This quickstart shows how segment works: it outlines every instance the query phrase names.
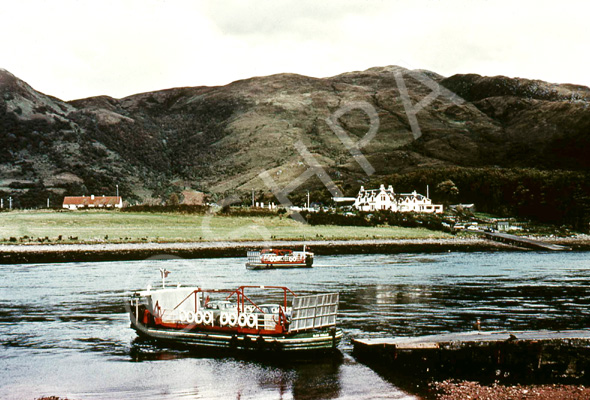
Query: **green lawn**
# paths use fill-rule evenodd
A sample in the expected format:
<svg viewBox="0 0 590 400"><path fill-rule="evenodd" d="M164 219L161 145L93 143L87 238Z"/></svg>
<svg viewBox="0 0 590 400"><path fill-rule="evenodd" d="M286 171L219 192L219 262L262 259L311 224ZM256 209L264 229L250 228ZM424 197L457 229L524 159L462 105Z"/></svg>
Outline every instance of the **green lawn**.
<svg viewBox="0 0 590 400"><path fill-rule="evenodd" d="M35 241L39 238L47 237L54 243L61 234L62 241L101 241L116 242L159 241L163 242L182 241L243 240L291 239L296 240L389 238L410 239L450 237L446 234L419 228L385 227L313 226L299 223L289 218L281 217L254 217L212 216L162 213L158 214L109 211L14 211L0 213L0 241L8 243L12 237L19 241Z"/></svg>

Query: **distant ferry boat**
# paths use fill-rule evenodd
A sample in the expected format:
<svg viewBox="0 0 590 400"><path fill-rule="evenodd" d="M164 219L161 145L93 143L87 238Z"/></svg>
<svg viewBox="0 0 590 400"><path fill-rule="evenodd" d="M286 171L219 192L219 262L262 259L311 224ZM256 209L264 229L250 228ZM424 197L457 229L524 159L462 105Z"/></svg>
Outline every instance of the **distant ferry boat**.
<svg viewBox="0 0 590 400"><path fill-rule="evenodd" d="M129 305L131 325L139 335L167 342L172 342L205 350L276 353L326 352L335 350L342 337L342 332L336 325L339 293L331 293L300 296L285 287L275 286L241 286L231 290L206 289L195 287L180 287L143 290L132 294ZM257 293L265 302L259 304L253 300Z"/></svg>
<svg viewBox="0 0 590 400"><path fill-rule="evenodd" d="M306 250L305 245L302 251L296 251L289 249L263 249L260 251L248 251L246 267L249 269L260 269L283 268L306 267L312 267L314 256L312 252Z"/></svg>

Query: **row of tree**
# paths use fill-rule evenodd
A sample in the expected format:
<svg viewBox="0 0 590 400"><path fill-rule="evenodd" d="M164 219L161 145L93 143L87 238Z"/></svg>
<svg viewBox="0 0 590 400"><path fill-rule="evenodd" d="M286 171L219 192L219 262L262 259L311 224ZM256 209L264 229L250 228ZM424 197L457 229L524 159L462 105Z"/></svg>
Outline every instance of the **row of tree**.
<svg viewBox="0 0 590 400"><path fill-rule="evenodd" d="M509 217L514 217L562 226L568 226L578 231L588 232L590 227L590 173L581 171L552 171L532 169L472 168L449 168L447 169L425 170L404 174L397 174L376 178L371 182L364 183L366 187L377 187L382 183L393 185L395 192L407 192L415 189L424 194L428 184L430 188L430 196L434 202L448 205L458 203L474 203L478 211ZM64 186L65 193L57 194L39 182L29 187L13 187L11 191L0 192L1 197L13 196L13 208L36 208L45 205L48 197L52 206L60 204L64 195L90 194L86 186L73 183ZM83 177L87 186L108 187L110 182L99 174ZM311 198L324 204L329 204L330 195L326 189L319 189L311 192ZM291 200L294 204L302 204L306 202L307 192L292 193ZM180 204L178 195L174 194L168 196L166 204L177 208ZM365 222L348 219L336 222L361 225ZM252 199L249 193L242 198L243 205L249 205ZM355 196L358 189L351 186L348 196ZM319 220L327 217L319 216L313 218Z"/></svg>
<svg viewBox="0 0 590 400"><path fill-rule="evenodd" d="M407 174L399 174L388 176L385 180L388 184L392 184L397 192L417 188L425 188L429 183L432 187L430 194L435 202L441 202L447 205L455 203L475 203L477 210L503 216L512 216L555 225L566 225L580 231L588 231L590 222L590 173L579 171L552 171L533 169L469 168L451 168L445 169L418 171Z"/></svg>

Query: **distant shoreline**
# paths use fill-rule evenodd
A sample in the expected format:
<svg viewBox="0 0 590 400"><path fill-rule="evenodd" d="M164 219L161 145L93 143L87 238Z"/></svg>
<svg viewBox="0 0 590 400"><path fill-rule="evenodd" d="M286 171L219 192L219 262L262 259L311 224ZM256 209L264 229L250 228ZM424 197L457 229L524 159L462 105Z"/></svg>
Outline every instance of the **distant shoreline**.
<svg viewBox="0 0 590 400"><path fill-rule="evenodd" d="M30 244L0 245L0 264L43 263L109 261L140 260L150 258L195 258L244 257L248 249L267 247L267 246L297 248L307 245L316 255L359 254L436 253L454 251L465 252L488 251L517 251L522 249L480 238L400 239L334 240L297 241L291 240L267 242L255 241L214 241L206 242L138 243L70 244ZM581 237L567 238L543 238L548 242L570 246L573 250L590 251L590 236L582 235Z"/></svg>

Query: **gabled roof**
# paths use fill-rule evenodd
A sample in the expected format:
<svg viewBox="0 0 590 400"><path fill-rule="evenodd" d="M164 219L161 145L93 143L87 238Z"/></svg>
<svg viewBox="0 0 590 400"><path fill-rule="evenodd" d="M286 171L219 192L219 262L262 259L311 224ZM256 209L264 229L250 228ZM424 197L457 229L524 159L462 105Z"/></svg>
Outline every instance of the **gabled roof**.
<svg viewBox="0 0 590 400"><path fill-rule="evenodd" d="M368 194L375 195L379 194L384 191L385 192L389 194L395 194L395 193L392 189L386 188L388 189L366 189L358 193L362 193L366 195Z"/></svg>
<svg viewBox="0 0 590 400"><path fill-rule="evenodd" d="M90 206L90 205L97 206L113 206L119 204L121 200L121 197L113 196L94 196L94 199L90 196L68 196L64 198L63 205Z"/></svg>
<svg viewBox="0 0 590 400"><path fill-rule="evenodd" d="M414 197L419 200L426 199L426 196L423 195L418 193L401 193L397 196L405 198L410 198Z"/></svg>

